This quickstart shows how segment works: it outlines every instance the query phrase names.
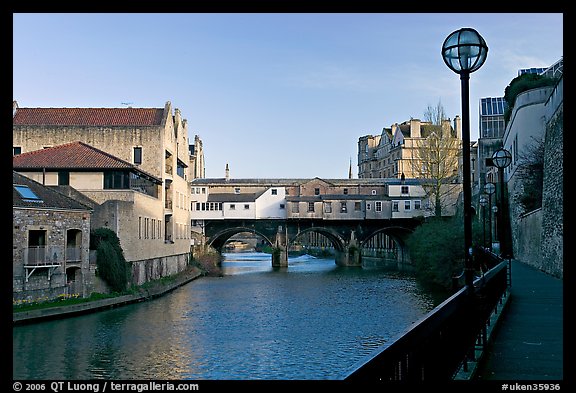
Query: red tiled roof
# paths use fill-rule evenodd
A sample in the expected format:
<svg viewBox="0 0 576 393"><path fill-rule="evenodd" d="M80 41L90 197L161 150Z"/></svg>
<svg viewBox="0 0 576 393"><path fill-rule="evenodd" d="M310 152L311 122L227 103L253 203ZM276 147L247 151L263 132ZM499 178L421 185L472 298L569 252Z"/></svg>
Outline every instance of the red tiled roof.
<svg viewBox="0 0 576 393"><path fill-rule="evenodd" d="M28 169L38 169L42 168L51 169L131 169L148 177L159 183L163 182L159 178L143 171L134 165L101 150L82 142L77 141L69 143L25 153L19 155L13 156L13 170L22 171Z"/></svg>
<svg viewBox="0 0 576 393"><path fill-rule="evenodd" d="M164 114L164 109L154 108L18 108L13 118L13 125L46 125L69 126L79 125L80 126L148 126L161 125Z"/></svg>
<svg viewBox="0 0 576 393"><path fill-rule="evenodd" d="M27 168L57 168L110 169L123 169L135 167L132 164L82 142L77 141L21 154L13 157L13 168L21 170Z"/></svg>

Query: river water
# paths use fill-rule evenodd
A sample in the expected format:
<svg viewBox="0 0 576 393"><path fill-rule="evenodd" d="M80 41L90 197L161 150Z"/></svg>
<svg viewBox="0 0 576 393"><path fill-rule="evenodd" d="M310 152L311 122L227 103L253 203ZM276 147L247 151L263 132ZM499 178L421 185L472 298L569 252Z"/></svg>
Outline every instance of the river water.
<svg viewBox="0 0 576 393"><path fill-rule="evenodd" d="M13 327L13 379L122 379L197 380L315 380L338 379L356 363L407 329L435 306L434 296L420 288L413 278L376 269L346 268L336 266L333 259L319 259L307 255L290 259L288 268L272 269L270 255L258 253L225 253L222 277L201 277L157 299L82 316Z"/></svg>

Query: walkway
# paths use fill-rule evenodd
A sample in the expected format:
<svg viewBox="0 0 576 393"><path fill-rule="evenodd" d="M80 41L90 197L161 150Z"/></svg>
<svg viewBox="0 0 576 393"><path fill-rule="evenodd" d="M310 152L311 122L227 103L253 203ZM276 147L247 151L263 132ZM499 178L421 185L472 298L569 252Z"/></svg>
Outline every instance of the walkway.
<svg viewBox="0 0 576 393"><path fill-rule="evenodd" d="M511 266L512 276L508 309L503 313L476 373L476 380L505 380L512 381L535 380L562 380L564 376L563 371L563 280L553 277L519 261L512 260Z"/></svg>

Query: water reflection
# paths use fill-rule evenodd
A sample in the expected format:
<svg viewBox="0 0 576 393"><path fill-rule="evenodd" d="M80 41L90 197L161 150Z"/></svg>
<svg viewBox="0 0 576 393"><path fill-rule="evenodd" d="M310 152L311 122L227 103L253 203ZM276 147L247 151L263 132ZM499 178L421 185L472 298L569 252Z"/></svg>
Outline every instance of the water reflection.
<svg viewBox="0 0 576 393"><path fill-rule="evenodd" d="M289 259L288 268L272 269L270 255L257 253L231 253L224 256L222 277L202 277L156 300L82 316L15 327L14 332L13 378L18 379L328 379L337 378L354 363L403 331L434 306L431 297L421 291L413 279L376 270L337 267L333 260L305 256Z"/></svg>

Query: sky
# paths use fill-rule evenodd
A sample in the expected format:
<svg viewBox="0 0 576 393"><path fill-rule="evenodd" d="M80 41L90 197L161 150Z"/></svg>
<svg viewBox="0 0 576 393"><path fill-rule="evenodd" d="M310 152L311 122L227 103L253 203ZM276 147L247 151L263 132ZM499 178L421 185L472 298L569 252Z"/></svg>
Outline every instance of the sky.
<svg viewBox="0 0 576 393"><path fill-rule="evenodd" d="M415 118L423 119L428 106L442 105L448 117L462 116L460 78L444 64L441 54L442 43L451 33L463 27L476 28L489 47L486 63L470 76L470 129L472 142L478 138L478 109L480 97L503 97L505 89L521 68L549 67L563 56L563 13L263 13L13 13L13 97L20 107L121 107L163 108L169 100L187 121L190 143L197 134L203 142L207 178L223 178L228 163L231 178L347 178L351 161L353 177L357 177L357 144L360 136L381 134L383 128Z"/></svg>

